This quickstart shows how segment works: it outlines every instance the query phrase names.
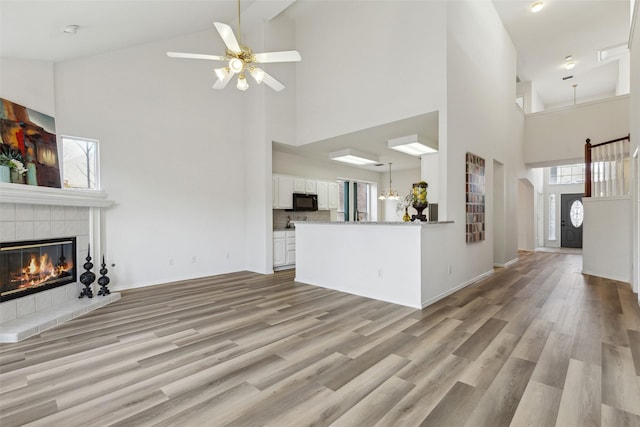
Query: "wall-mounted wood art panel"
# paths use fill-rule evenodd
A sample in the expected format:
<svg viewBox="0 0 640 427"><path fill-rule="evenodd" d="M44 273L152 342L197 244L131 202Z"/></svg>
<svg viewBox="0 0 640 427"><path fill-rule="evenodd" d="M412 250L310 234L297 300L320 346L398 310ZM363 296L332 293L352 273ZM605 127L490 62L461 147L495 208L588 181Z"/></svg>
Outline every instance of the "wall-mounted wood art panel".
<svg viewBox="0 0 640 427"><path fill-rule="evenodd" d="M466 242L469 243L485 240L485 160L477 155L470 153L466 153Z"/></svg>

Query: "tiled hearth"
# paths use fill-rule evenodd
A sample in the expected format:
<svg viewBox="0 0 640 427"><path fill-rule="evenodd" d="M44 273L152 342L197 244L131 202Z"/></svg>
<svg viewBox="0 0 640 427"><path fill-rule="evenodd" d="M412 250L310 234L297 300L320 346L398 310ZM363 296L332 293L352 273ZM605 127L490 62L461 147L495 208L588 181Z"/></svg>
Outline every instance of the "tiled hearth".
<svg viewBox="0 0 640 427"><path fill-rule="evenodd" d="M76 259L79 266L78 276L83 272L81 268L87 253L87 245L91 242L93 248L99 247L96 231L93 226L101 209L111 204L103 197L76 195L72 192L56 189L36 189L15 184L2 184L0 202L0 240L4 242L63 237L76 237L77 243ZM98 285L94 283L94 297L78 299L82 286L78 281L62 286L0 303L0 342L16 342L31 336L121 298L119 293L113 293L105 297L95 295ZM100 256L92 250L95 265L93 271L98 277L99 263L95 261ZM22 191L16 190L17 187L27 187Z"/></svg>

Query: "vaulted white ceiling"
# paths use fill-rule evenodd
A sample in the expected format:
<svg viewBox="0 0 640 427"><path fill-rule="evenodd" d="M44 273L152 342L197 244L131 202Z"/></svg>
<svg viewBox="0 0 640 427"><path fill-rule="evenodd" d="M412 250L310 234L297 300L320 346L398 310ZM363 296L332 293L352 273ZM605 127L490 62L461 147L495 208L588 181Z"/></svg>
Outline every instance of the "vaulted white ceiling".
<svg viewBox="0 0 640 427"><path fill-rule="evenodd" d="M602 96L610 96L614 93L618 76L618 61L597 62L597 50L628 42L630 27L630 0L544 0L544 8L538 13L531 13L530 7L534 0L492 0L516 48L518 57L517 68L518 75L522 81L531 81L545 105L552 105L562 103L573 99L573 84L577 84L576 93L577 100ZM563 66L567 55L572 56L577 65L571 70L566 70ZM561 80L572 75L573 79Z"/></svg>

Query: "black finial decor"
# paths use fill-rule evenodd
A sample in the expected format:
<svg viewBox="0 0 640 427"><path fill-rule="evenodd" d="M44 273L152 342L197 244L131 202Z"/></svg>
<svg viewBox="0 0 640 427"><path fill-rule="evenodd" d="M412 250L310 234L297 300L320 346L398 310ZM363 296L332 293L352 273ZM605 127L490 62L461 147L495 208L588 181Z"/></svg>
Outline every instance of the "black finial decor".
<svg viewBox="0 0 640 427"><path fill-rule="evenodd" d="M100 290L98 292L98 296L105 296L110 294L110 290L107 287L111 279L105 274L109 273L107 267L106 269L105 258L103 254L101 268L99 272L101 275L97 282L100 286Z"/></svg>
<svg viewBox="0 0 640 427"><path fill-rule="evenodd" d="M86 271L80 275L80 282L85 286L78 298L82 298L86 295L89 299L93 297L93 292L91 288L91 284L95 281L95 274L90 271L93 267L93 263L91 262L90 249L90 243L88 246L88 251L86 259L87 262L84 263L83 267Z"/></svg>

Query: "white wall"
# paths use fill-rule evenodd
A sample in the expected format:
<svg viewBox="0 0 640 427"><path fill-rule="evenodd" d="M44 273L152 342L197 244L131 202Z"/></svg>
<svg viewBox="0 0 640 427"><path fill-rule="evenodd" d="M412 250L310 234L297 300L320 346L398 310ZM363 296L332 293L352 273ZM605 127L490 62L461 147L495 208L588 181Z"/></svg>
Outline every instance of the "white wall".
<svg viewBox="0 0 640 427"><path fill-rule="evenodd" d="M535 193L533 185L527 180L520 179L518 183L518 250L535 250Z"/></svg>
<svg viewBox="0 0 640 427"><path fill-rule="evenodd" d="M446 2L386 1L356 2L352 1L328 2L298 2L285 12L296 18L296 47L304 58L297 68L297 144L304 144L441 109L445 102L446 62Z"/></svg>
<svg viewBox="0 0 640 427"><path fill-rule="evenodd" d="M624 282L630 282L631 262L631 257L629 249L631 244L631 222L629 216L631 209L629 197L613 197L609 198L584 198L583 273L612 279Z"/></svg>
<svg viewBox="0 0 640 427"><path fill-rule="evenodd" d="M16 103L48 115L55 117L54 76L54 67L52 62L44 61L23 60L10 58L0 57L0 97L10 100Z"/></svg>
<svg viewBox="0 0 640 427"><path fill-rule="evenodd" d="M586 138L590 138L593 144L625 136L629 133L629 96L621 96L600 101L575 106L562 110L542 112L525 116L525 138L524 159L526 164L532 167L543 166L564 161L568 164L573 163L577 160L584 161L584 146Z"/></svg>
<svg viewBox="0 0 640 427"><path fill-rule="evenodd" d="M215 91L211 89L214 79L209 63L166 58L166 51L214 51L223 49L213 30L188 36L134 47L102 55L55 64L56 119L58 133L99 139L100 143L102 185L116 204L106 212L106 257L117 266L109 270L115 290L246 269L245 233L247 202L245 195L245 160L242 130L244 126L243 102L251 95L233 90Z"/></svg>
<svg viewBox="0 0 640 427"><path fill-rule="evenodd" d="M459 1L448 3L447 116L447 165L446 178L448 189L448 219L455 221L455 238L451 243L456 259L450 280L461 283L491 270L493 266L493 159L505 165L506 188L504 261L517 259L516 183L518 174L526 174L522 162L522 115L515 104L516 51L490 1ZM482 242L465 244L465 208L464 204L465 172L465 154L467 150L486 159L486 174L487 239Z"/></svg>
<svg viewBox="0 0 640 427"><path fill-rule="evenodd" d="M631 140L631 151L633 154L639 145L640 137L640 107L640 31L640 6L635 0L632 17L634 24L634 31L632 35L630 54L631 62L630 107L629 112ZM633 287L635 292L638 293L640 289L640 178L640 174L637 174L634 180L634 185L631 189L632 201L635 207L634 211L634 218L632 222L634 226L633 233L633 269L634 273L633 278ZM640 304L640 292L638 296ZM635 160L636 164L639 160Z"/></svg>

